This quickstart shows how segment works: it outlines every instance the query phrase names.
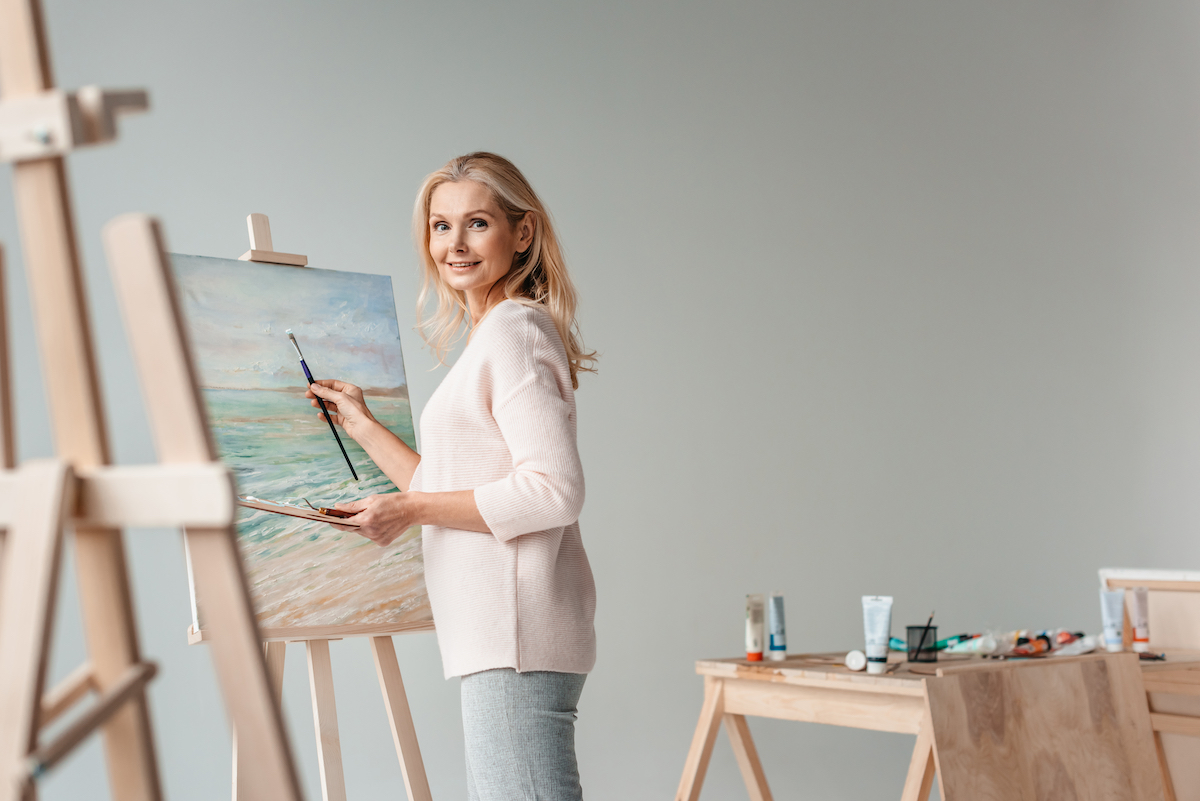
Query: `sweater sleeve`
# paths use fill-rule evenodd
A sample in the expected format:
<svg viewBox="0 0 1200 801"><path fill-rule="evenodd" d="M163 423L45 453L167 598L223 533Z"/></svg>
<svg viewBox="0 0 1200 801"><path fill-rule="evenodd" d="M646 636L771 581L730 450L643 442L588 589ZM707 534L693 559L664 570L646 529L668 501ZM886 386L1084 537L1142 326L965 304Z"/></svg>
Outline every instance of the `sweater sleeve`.
<svg viewBox="0 0 1200 801"><path fill-rule="evenodd" d="M505 478L476 487L473 494L480 514L497 540L506 541L524 534L565 526L578 520L584 502L584 480L578 452L571 404L563 395L556 375L565 368L555 362L565 359L565 353L552 353L549 348L535 346L532 353L526 351L525 368L511 385L494 387L499 390L492 413L512 458L513 469Z"/></svg>

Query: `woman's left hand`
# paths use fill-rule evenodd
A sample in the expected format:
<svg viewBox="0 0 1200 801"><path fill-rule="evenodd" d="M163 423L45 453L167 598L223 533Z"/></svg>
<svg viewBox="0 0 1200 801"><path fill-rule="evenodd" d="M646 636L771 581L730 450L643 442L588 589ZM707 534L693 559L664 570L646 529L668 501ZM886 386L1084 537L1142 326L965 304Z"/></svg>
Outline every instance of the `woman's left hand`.
<svg viewBox="0 0 1200 801"><path fill-rule="evenodd" d="M420 493L406 492L372 495L360 500L335 505L335 509L356 513L353 518L358 527L332 525L341 530L356 533L374 542L381 547L389 545L411 527L419 524L417 517L417 497Z"/></svg>

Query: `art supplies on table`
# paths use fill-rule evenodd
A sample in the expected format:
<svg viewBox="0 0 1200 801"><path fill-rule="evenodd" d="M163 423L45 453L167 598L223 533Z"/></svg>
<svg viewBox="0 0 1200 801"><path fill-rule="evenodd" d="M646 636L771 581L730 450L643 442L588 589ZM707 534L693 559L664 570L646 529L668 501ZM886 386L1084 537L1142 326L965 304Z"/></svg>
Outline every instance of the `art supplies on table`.
<svg viewBox="0 0 1200 801"><path fill-rule="evenodd" d="M936 640L933 647L939 651L945 650L962 642L982 636L978 634L964 633ZM891 637L889 643L890 650L901 652L907 651L908 645L904 639L897 637Z"/></svg>
<svg viewBox="0 0 1200 801"><path fill-rule="evenodd" d="M889 596L862 596L866 647L867 673L877 674L886 672L888 648L890 639L891 617L893 598Z"/></svg>
<svg viewBox="0 0 1200 801"><path fill-rule="evenodd" d="M1121 652L1124 648L1123 639L1124 605L1125 590L1121 589L1112 589L1100 588L1100 595L1105 648L1110 652Z"/></svg>
<svg viewBox="0 0 1200 801"><path fill-rule="evenodd" d="M746 659L750 661L763 661L763 635L764 603L762 594L751 594L746 596L746 612L745 635Z"/></svg>
<svg viewBox="0 0 1200 801"><path fill-rule="evenodd" d="M935 613L931 613L927 622L924 626L910 626L906 627L907 637L907 661L912 662L937 662L936 637L936 628L932 625Z"/></svg>
<svg viewBox="0 0 1200 801"><path fill-rule="evenodd" d="M768 597L768 628L769 636L767 657L774 661L780 661L786 659L786 637L784 611L784 600L781 594L775 593Z"/></svg>
<svg viewBox="0 0 1200 801"><path fill-rule="evenodd" d="M1132 629L1132 648L1135 652L1144 653L1149 652L1149 589L1145 587L1134 587L1130 593L1130 614Z"/></svg>

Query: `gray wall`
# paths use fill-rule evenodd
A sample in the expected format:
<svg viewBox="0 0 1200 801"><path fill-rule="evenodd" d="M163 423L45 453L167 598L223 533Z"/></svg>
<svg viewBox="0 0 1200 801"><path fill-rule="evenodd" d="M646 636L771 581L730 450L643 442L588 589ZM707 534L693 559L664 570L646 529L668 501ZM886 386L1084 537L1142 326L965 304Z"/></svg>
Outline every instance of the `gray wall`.
<svg viewBox="0 0 1200 801"><path fill-rule="evenodd" d="M308 254L313 265L393 275L416 410L441 379L411 328L416 285L407 221L418 180L455 154L486 147L514 158L554 210L581 293L581 328L604 359L578 392L581 445L590 491L581 524L598 581L600 659L583 697L577 740L590 799L668 799L677 783L702 694L693 659L739 653L745 592L784 592L792 650L844 649L861 643L860 594L894 593L897 629L936 610L942 630L1065 626L1097 630L1097 566L1200 567L1200 461L1200 10L1195 3L706 2L494 3L46 2L59 82L150 88L154 113L124 123L119 144L71 157L72 176L117 458L127 464L154 457L98 240L102 223L125 210L160 214L174 251L232 257L246 250L245 214L269 213L278 249ZM219 799L227 793L229 743L206 649L183 644L188 608L181 549L171 531L129 534L144 649L163 666L151 700L170 798ZM853 799L898 796L911 742L902 736L753 721L777 798ZM397 797L403 792L365 641L333 644L348 789L352 798ZM436 799L464 796L456 682L444 682L432 634L396 638ZM9 278L22 459L50 455L51 446L19 251ZM302 648L291 647L285 702L310 798L319 798ZM45 799L103 798L99 745L93 744L44 783ZM56 677L83 658L77 600L66 590L55 648ZM705 797L740 797L738 772L722 737ZM17 248L10 187L0 187L0 238Z"/></svg>

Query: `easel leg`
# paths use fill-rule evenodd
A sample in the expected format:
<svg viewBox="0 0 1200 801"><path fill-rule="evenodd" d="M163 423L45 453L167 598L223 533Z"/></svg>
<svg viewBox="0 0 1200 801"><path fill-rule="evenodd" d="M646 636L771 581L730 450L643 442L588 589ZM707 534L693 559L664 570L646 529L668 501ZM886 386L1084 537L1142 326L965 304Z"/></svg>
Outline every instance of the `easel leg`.
<svg viewBox="0 0 1200 801"><path fill-rule="evenodd" d="M328 640L312 640L306 642L308 657L310 684L317 740L318 760L324 801L345 801L346 797L337 721L333 682Z"/></svg>
<svg viewBox="0 0 1200 801"><path fill-rule="evenodd" d="M744 716L726 713L723 717L735 756L744 779L751 801L773 801L771 793L749 729Z"/></svg>
<svg viewBox="0 0 1200 801"><path fill-rule="evenodd" d="M256 801L299 801L301 793L291 753L287 743L280 712L261 651L262 647L233 532L229 529L188 529L188 536L199 604L207 627L211 625L213 659L234 730L238 733L238 748L241 758L238 781L247 798Z"/></svg>
<svg viewBox="0 0 1200 801"><path fill-rule="evenodd" d="M0 469L14 469L16 465L16 451L13 421L13 412L11 386L11 372L9 368L9 347L7 339L7 329L6 308L4 251L0 247ZM0 546L3 541L3 535L0 531Z"/></svg>
<svg viewBox="0 0 1200 801"><path fill-rule="evenodd" d="M7 339L7 321L6 316L7 304L5 291L4 252L0 247L0 470L13 470L16 464L14 433L12 410L11 375L9 368L9 347ZM0 576L3 575L4 542L5 532L0 527Z"/></svg>
<svg viewBox="0 0 1200 801"><path fill-rule="evenodd" d="M901 801L927 801L936 772L933 745L932 723L927 716L922 723L912 755Z"/></svg>
<svg viewBox="0 0 1200 801"><path fill-rule="evenodd" d="M271 685L274 689L276 703L282 710L282 683L286 651L286 642L270 642L264 644L264 653ZM239 767L239 753L237 731L235 727L232 732L233 770L232 776L233 790L233 801L251 801L252 797L249 793L248 788L242 786L239 782L239 775L243 774Z"/></svg>
<svg viewBox="0 0 1200 801"><path fill-rule="evenodd" d="M69 468L62 462L43 462L23 468L20 481L21 515L7 535L6 569L0 582L0 778L0 801L18 801L35 797L32 782L25 782L25 759L35 747L56 600L63 525L68 499Z"/></svg>
<svg viewBox="0 0 1200 801"><path fill-rule="evenodd" d="M390 636L371 637L371 647L390 725L409 801L432 801L431 795L392 639Z"/></svg>
<svg viewBox="0 0 1200 801"><path fill-rule="evenodd" d="M73 539L80 599L90 660L101 693L111 688L141 659L132 607L122 532L118 530L76 528ZM119 799L160 799L161 790L148 710L143 694L112 716L102 729L113 797Z"/></svg>
<svg viewBox="0 0 1200 801"><path fill-rule="evenodd" d="M697 801L723 715L723 680L706 675L705 680L705 694L699 720L687 758L679 787L677 791L676 801Z"/></svg>

